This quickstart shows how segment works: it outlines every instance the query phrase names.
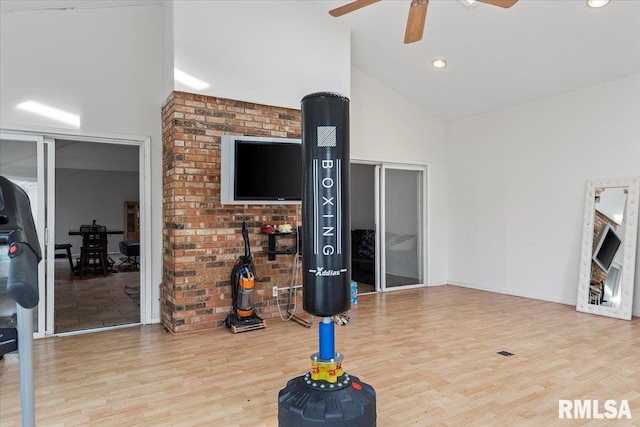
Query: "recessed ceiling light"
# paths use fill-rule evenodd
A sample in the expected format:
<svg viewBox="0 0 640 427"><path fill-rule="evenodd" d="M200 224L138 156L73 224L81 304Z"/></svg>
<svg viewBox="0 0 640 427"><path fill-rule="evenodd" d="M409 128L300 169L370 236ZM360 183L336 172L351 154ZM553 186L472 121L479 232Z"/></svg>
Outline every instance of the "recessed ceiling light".
<svg viewBox="0 0 640 427"><path fill-rule="evenodd" d="M436 59L432 61L432 65L436 68L443 68L447 66L447 62L445 60L441 59Z"/></svg>
<svg viewBox="0 0 640 427"><path fill-rule="evenodd" d="M64 123L68 124L77 128L80 128L80 116L52 107L33 101L26 101L17 105L17 108L23 110Z"/></svg>
<svg viewBox="0 0 640 427"><path fill-rule="evenodd" d="M587 5L590 7L594 8L598 8L606 6L609 2L609 0L587 0Z"/></svg>
<svg viewBox="0 0 640 427"><path fill-rule="evenodd" d="M197 90L201 90L209 87L209 84L194 77L178 69L174 68L174 79L178 82Z"/></svg>

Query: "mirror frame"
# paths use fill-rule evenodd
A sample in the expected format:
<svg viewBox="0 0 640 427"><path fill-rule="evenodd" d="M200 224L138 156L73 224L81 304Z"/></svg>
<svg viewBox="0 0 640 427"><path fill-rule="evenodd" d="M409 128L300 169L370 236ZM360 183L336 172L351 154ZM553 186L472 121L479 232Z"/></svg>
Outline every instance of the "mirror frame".
<svg viewBox="0 0 640 427"><path fill-rule="evenodd" d="M631 320L633 299L638 227L638 208L640 188L640 177L633 177L629 178L591 180L587 181L585 203L579 278L576 311L612 317L627 320ZM591 269L595 211L595 188L627 187L628 191L625 215L625 232L623 244L623 264L620 277L621 304L617 308L589 304L589 288L591 277Z"/></svg>

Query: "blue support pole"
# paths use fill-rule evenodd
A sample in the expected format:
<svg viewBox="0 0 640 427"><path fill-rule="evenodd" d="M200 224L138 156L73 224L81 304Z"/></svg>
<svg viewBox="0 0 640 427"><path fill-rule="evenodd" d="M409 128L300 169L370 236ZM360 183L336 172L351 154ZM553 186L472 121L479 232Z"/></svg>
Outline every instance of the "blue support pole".
<svg viewBox="0 0 640 427"><path fill-rule="evenodd" d="M324 317L319 325L319 355L320 359L325 360L330 360L336 358L335 345L335 338L334 323L330 317Z"/></svg>

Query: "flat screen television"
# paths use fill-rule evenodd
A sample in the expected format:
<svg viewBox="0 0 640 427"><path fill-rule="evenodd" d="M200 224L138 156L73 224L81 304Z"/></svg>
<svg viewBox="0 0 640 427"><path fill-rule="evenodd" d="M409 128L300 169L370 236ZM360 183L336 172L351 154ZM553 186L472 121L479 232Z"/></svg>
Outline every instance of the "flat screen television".
<svg viewBox="0 0 640 427"><path fill-rule="evenodd" d="M297 139L255 137L231 135L224 135L222 139L221 156L221 204L293 204L300 203L302 198L302 162L301 141Z"/></svg>
<svg viewBox="0 0 640 427"><path fill-rule="evenodd" d="M598 243L595 248L593 255L593 261L606 272L608 272L618 250L621 245L622 241L616 232L610 224L606 224L600 236Z"/></svg>

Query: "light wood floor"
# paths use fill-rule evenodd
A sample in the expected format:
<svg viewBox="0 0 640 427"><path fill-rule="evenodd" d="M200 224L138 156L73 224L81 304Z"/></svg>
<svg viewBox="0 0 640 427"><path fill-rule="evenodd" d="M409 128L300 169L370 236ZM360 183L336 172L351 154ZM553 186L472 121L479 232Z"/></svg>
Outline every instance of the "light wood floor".
<svg viewBox="0 0 640 427"><path fill-rule="evenodd" d="M336 327L336 349L345 354L345 370L376 388L378 426L474 425L481 426L527 426L584 425L589 423L558 419L558 399L627 399L634 420L603 420L606 425L640 425L640 319L625 321L575 312L575 307L449 286L360 296L347 326ZM295 323L271 319L267 329L233 335L223 328L173 336L157 325L122 329L91 334L42 339L35 342L36 424L43 426L277 426L277 396L288 380L309 371L309 355L317 350L317 326L310 330ZM8 355L0 363L0 424L4 427L20 425L18 363L16 355ZM516 354L511 357L497 355L502 349ZM594 420L592 425L602 425L603 421Z"/></svg>

